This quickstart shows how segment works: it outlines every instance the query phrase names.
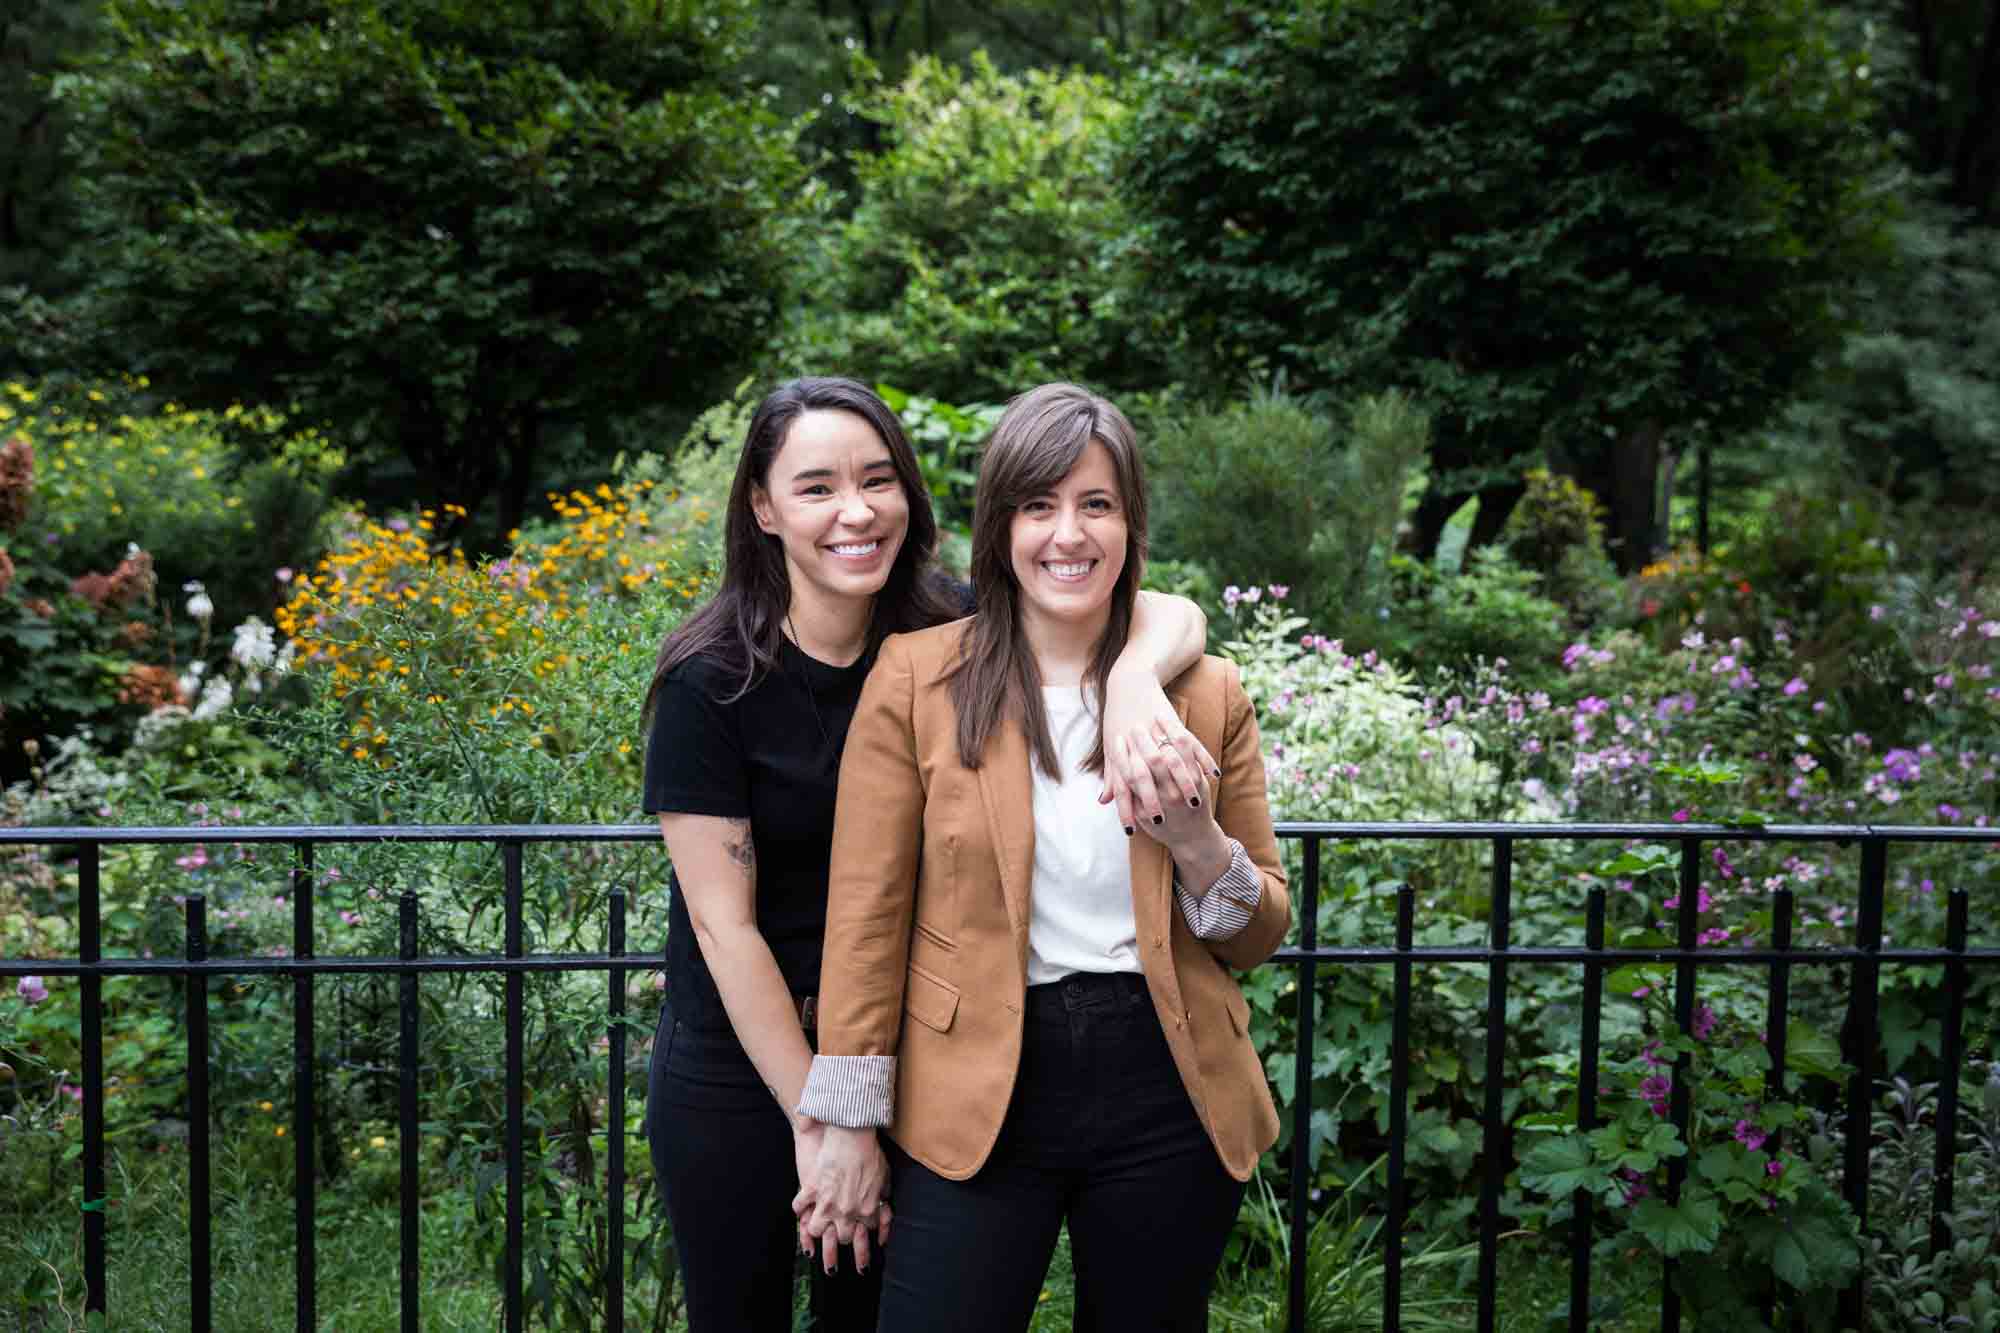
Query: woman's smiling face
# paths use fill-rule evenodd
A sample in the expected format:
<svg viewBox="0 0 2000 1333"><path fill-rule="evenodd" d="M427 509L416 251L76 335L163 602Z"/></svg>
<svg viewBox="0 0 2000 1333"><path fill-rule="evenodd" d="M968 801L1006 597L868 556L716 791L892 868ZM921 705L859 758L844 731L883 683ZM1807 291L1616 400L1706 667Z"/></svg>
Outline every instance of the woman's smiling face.
<svg viewBox="0 0 2000 1333"><path fill-rule="evenodd" d="M1108 616L1111 596L1127 559L1128 535L1124 503L1110 451L1095 438L1086 445L1077 462L1051 491L1025 499L1012 513L1010 529L1011 568L1021 592L1020 613L1024 621L1074 627L1101 624Z"/></svg>
<svg viewBox="0 0 2000 1333"><path fill-rule="evenodd" d="M766 484L753 489L752 505L759 528L780 540L794 597L818 595L839 599L871 598L883 588L908 530L909 503L886 444L862 416L840 410L814 409L801 414L792 424L769 469Z"/></svg>

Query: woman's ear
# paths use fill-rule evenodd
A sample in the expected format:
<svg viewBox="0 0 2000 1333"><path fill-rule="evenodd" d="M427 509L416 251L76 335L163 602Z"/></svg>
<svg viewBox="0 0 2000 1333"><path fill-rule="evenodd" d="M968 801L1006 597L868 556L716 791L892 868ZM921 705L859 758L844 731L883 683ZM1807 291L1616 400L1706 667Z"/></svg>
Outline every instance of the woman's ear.
<svg viewBox="0 0 2000 1333"><path fill-rule="evenodd" d="M760 529L767 534L774 534L775 522L774 508L768 492L763 486L753 483L750 489L750 505L756 522Z"/></svg>

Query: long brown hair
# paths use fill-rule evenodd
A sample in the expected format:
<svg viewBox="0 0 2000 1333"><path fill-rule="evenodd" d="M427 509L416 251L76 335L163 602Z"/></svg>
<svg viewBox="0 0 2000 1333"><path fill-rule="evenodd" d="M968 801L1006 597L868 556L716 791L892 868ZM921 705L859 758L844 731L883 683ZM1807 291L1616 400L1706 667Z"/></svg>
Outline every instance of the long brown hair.
<svg viewBox="0 0 2000 1333"><path fill-rule="evenodd" d="M713 657L737 683L733 699L748 691L777 662L791 590L780 538L759 528L751 504L752 488L767 486L770 469L796 420L809 410L841 410L864 418L886 446L908 504L908 527L886 582L874 599L866 650L872 653L889 634L924 628L955 618L960 612L945 599L929 568L937 543L937 526L917 458L895 413L874 393L853 379L808 376L782 384L760 401L748 428L727 504L722 582L711 602L665 635L642 712L649 716L664 679L678 664L697 656Z"/></svg>
<svg viewBox="0 0 2000 1333"><path fill-rule="evenodd" d="M949 674L949 688L957 719L957 743L961 764L977 769L989 738L1009 715L1020 720L1037 766L1054 777L1061 765L1047 726L1038 667L1020 626L1020 591L1011 562L1012 519L1022 504L1057 487L1093 440L1107 447L1117 476L1128 537L1125 563L1112 592L1108 623L1085 676L1102 702L1108 675L1129 634L1147 549L1147 504L1136 434L1126 416L1108 401L1074 384L1050 382L1011 399L985 448L977 483L970 569L978 608ZM1105 754L1101 731L1085 768L1101 773Z"/></svg>

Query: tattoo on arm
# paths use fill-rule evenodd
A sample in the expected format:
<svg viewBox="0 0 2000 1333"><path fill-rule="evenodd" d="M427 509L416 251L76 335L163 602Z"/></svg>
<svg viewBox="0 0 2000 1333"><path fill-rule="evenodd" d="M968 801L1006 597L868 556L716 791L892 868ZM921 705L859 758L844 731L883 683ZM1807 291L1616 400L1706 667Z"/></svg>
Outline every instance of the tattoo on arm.
<svg viewBox="0 0 2000 1333"><path fill-rule="evenodd" d="M755 877L755 854L749 819L730 819L729 823L732 835L725 843L725 850L729 857L742 871L746 877Z"/></svg>

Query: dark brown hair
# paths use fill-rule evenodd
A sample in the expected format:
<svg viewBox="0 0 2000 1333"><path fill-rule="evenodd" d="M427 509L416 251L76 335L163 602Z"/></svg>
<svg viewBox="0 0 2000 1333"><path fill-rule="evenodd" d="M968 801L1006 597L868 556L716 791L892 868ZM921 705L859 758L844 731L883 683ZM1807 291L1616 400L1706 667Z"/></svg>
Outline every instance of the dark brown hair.
<svg viewBox="0 0 2000 1333"><path fill-rule="evenodd" d="M887 448L908 504L908 527L887 580L874 602L865 651L873 652L887 635L923 628L956 618L960 610L947 602L929 567L937 545L937 526L916 455L895 413L873 392L853 379L809 376L782 384L763 399L751 418L726 508L722 581L710 603L665 635L643 710L649 716L663 680L677 665L698 655L714 658L737 683L732 699L743 695L777 662L791 591L780 538L759 528L751 504L752 488L767 486L770 470L795 421L808 410L842 410L866 419Z"/></svg>
<svg viewBox="0 0 2000 1333"><path fill-rule="evenodd" d="M967 768L977 768L990 736L1009 715L1021 722L1037 766L1053 777L1061 765L1048 730L1038 667L1020 626L1020 590L1011 563L1013 515L1025 502L1055 489L1095 439L1111 453L1128 534L1125 563L1112 593L1109 620L1086 675L1101 705L1109 670L1124 647L1131 625L1147 547L1147 503L1136 433L1123 413L1108 401L1076 385L1051 382L1011 399L986 446L978 478L972 539L971 575L978 608L949 674L949 688L956 715L959 758ZM1101 773L1105 752L1101 732L1085 767Z"/></svg>

